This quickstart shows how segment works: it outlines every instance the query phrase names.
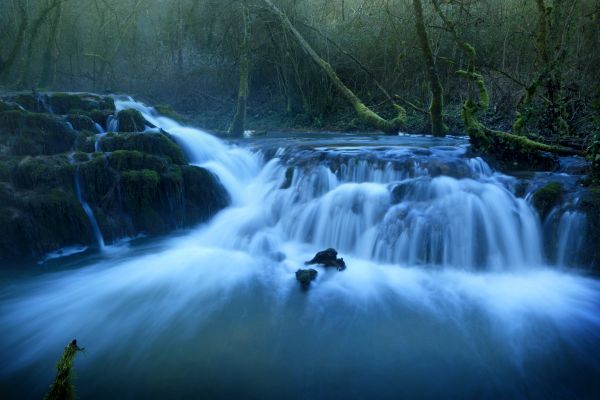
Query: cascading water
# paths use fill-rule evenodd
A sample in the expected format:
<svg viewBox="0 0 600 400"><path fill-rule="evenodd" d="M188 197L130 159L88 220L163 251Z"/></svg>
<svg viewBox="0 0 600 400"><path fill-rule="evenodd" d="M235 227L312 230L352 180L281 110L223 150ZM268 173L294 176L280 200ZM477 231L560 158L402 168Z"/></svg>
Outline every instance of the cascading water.
<svg viewBox="0 0 600 400"><path fill-rule="evenodd" d="M65 271L19 281L0 293L0 323L7 333L0 340L0 354L6 362L0 366L0 382L12 382L9 393L21 398L42 393L52 377L51 367L64 345L75 336L87 349L76 365L78 393L85 398L132 397L157 398L175 397L244 398L442 398L489 397L522 398L579 397L600 392L600 365L595 353L600 343L600 285L597 280L574 272L545 265L542 224L529 202L514 195L518 180L495 172L481 159L467 157L464 138L381 137L374 135L286 134L228 144L202 131L181 125L130 98L116 100L117 109L137 108L151 124L171 134L186 151L191 162L211 170L229 191L233 203L207 224L174 237L143 243L116 258L65 260ZM308 292L300 292L294 274L316 251L335 246L349 265L343 273L316 266L319 275ZM570 247L574 214L563 213L560 249Z"/></svg>
<svg viewBox="0 0 600 400"><path fill-rule="evenodd" d="M80 180L79 168L77 166L75 176L75 185L76 195L87 217L91 227L99 249L102 250L105 248L105 242L98 224L94 215L93 211L85 199L82 192Z"/></svg>

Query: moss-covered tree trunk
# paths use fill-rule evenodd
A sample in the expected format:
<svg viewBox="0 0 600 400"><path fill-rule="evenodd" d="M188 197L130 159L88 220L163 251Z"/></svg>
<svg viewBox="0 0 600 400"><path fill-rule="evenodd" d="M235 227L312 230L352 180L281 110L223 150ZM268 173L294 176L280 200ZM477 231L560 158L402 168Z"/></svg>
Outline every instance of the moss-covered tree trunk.
<svg viewBox="0 0 600 400"><path fill-rule="evenodd" d="M513 127L513 133L520 135L526 135L527 125L532 122L532 116L537 115L537 122L535 122L536 134L541 134L545 136L561 136L569 134L568 115L566 108L563 84L563 62L567 52L566 39L570 31L571 19L578 0L552 0L550 5L546 5L546 0L535 0L537 12L537 33L536 37L537 59L537 70L531 82L526 88L518 104L516 118ZM534 103L536 96L541 98L539 104Z"/></svg>
<svg viewBox="0 0 600 400"><path fill-rule="evenodd" d="M0 59L0 80L4 81L9 74L15 62L23 44L26 30L29 22L27 9L23 1L18 1L16 4L19 14L20 21L18 31L12 46L8 54L5 59Z"/></svg>
<svg viewBox="0 0 600 400"><path fill-rule="evenodd" d="M237 101L236 110L233 120L229 129L229 134L233 136L242 136L245 130L247 109L247 102L249 87L249 48L249 30L250 20L247 0L240 0L240 3L242 11L242 42L240 46L240 52L239 69L240 77Z"/></svg>
<svg viewBox="0 0 600 400"><path fill-rule="evenodd" d="M489 107L490 100L483 76L477 72L475 65L476 52L474 47L462 39L454 23L446 17L440 7L439 0L432 0L434 8L457 43L461 47L468 57L467 69L457 71L458 75L476 87L477 101L470 94L462 109L462 117L465 128L469 136L472 149L477 152L486 154L504 163L508 162L515 164L525 163L532 167L545 166L547 158L544 153L549 153L561 155L573 155L580 154L580 152L566 147L550 145L525 138L521 136L505 132L497 131L488 128L479 121L477 115Z"/></svg>
<svg viewBox="0 0 600 400"><path fill-rule="evenodd" d="M358 96L343 83L329 63L320 57L294 26L286 15L269 0L263 0L268 9L279 18L284 27L290 31L300 46L328 77L336 88L348 101L362 120L374 128L389 134L394 134L398 132L405 120L406 112L400 105L393 104L398 114L394 119L385 119L376 113L364 104Z"/></svg>
<svg viewBox="0 0 600 400"><path fill-rule="evenodd" d="M443 88L441 84L436 65L429 38L425 27L422 4L421 0L413 0L413 4L415 15L415 22L418 40L422 51L427 71L427 75L429 80L431 95L431 102L429 110L431 125L431 131L434 136L445 136L447 129L443 121Z"/></svg>
<svg viewBox="0 0 600 400"><path fill-rule="evenodd" d="M44 399L47 400L70 400L75 399L75 389L71 381L72 377L72 371L73 365L77 352L84 350L77 345L77 341L75 339L67 345L61 358L56 365L57 373L54 381Z"/></svg>

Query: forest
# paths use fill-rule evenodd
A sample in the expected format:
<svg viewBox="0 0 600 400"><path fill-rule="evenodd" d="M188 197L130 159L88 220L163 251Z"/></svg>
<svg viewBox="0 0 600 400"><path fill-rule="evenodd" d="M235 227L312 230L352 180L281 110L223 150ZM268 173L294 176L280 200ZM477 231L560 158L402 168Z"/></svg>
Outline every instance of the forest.
<svg viewBox="0 0 600 400"><path fill-rule="evenodd" d="M0 0L0 359L0 391L3 399L45 398L51 400L136 398L281 399L600 398L600 0Z"/></svg>
<svg viewBox="0 0 600 400"><path fill-rule="evenodd" d="M3 0L0 16L0 82L7 89L113 92L135 94L158 104L166 103L185 115L192 115L204 128L227 131L236 112L241 68L247 76L248 129L288 128L341 129L379 129L355 111L352 103L323 68L307 52L291 29L295 29L321 60L327 62L344 86L359 98L361 103L387 121L395 119L400 108L403 118L397 129L407 132L464 134L465 128L460 115L464 102L477 96L477 75L485 84L490 101L478 116L489 128L542 139L549 143L569 142L581 148L590 142L590 136L598 126L593 122L598 110L600 62L599 2L594 0L434 0L308 0L278 1L178 0L174 1L106 0ZM283 13L289 24L283 23L273 6Z"/></svg>

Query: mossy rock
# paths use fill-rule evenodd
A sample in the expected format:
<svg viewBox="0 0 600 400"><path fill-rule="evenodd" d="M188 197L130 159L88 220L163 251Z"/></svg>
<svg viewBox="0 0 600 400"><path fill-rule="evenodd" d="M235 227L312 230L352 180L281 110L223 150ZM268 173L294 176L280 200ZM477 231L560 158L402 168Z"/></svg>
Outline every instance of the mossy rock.
<svg viewBox="0 0 600 400"><path fill-rule="evenodd" d="M93 153L95 150L96 138L97 132L87 130L83 130L78 133L75 144L74 149L77 151L88 153Z"/></svg>
<svg viewBox="0 0 600 400"><path fill-rule="evenodd" d="M226 190L216 176L206 169L194 166L183 166L181 169L184 181L186 215L190 221L203 221L227 206L230 202L230 198Z"/></svg>
<svg viewBox="0 0 600 400"><path fill-rule="evenodd" d="M183 152L177 143L176 143L165 134L161 133L148 132L146 133L130 133L108 134L101 139L100 145L103 151L129 150L142 152L159 156L166 156L174 163L180 165L188 164Z"/></svg>
<svg viewBox="0 0 600 400"><path fill-rule="evenodd" d="M138 110L132 109L126 109L118 112L117 116L119 131L122 132L140 132L144 131L145 127L145 120L142 115Z"/></svg>
<svg viewBox="0 0 600 400"><path fill-rule="evenodd" d="M90 154L81 151L77 151L74 155L73 153L73 159L74 161L79 163L86 162L90 160Z"/></svg>
<svg viewBox="0 0 600 400"><path fill-rule="evenodd" d="M82 187L88 201L93 204L99 205L105 201L110 201L116 194L112 193L116 190L118 182L118 173L111 168L107 159L100 153L94 153L91 160L79 165L79 176L82 183Z"/></svg>
<svg viewBox="0 0 600 400"><path fill-rule="evenodd" d="M107 109L114 110L115 108L113 99L109 97L83 93L81 94L59 93L54 93L49 95L49 105L54 113L64 115L76 110L88 111L89 112L98 109Z"/></svg>
<svg viewBox="0 0 600 400"><path fill-rule="evenodd" d="M95 109L93 110L87 114L94 122L99 124L104 130L108 130L108 119L111 115L115 115L113 111L109 109L105 109L99 110L100 109Z"/></svg>
<svg viewBox="0 0 600 400"><path fill-rule="evenodd" d="M88 244L92 239L92 232L86 215L73 192L59 189L51 189L46 191L39 191L28 192L19 198L19 204L26 213L30 219L29 233L33 239L32 244L37 254L41 254L74 244Z"/></svg>
<svg viewBox="0 0 600 400"><path fill-rule="evenodd" d="M46 114L32 113L27 111L17 110L12 110L0 113L0 141L4 143L10 148L12 154L21 155L55 154L65 152L71 149L74 145L76 138L76 132L71 129L65 122L56 117Z"/></svg>
<svg viewBox="0 0 600 400"><path fill-rule="evenodd" d="M41 113L47 112L46 105L47 98L46 98L39 94L35 95L32 93L23 93L15 95L11 99L17 104L30 112Z"/></svg>
<svg viewBox="0 0 600 400"><path fill-rule="evenodd" d="M563 196L563 188L561 184L557 182L553 182L548 184L542 188L536 191L533 195L533 204L542 218L545 219L553 208L560 204Z"/></svg>
<svg viewBox="0 0 600 400"><path fill-rule="evenodd" d="M40 188L73 187L74 179L74 168L65 156L45 156L33 157L27 156L20 161L14 170L12 177L12 181L16 188L39 190Z"/></svg>
<svg viewBox="0 0 600 400"><path fill-rule="evenodd" d="M67 120L72 126L75 130L80 131L84 130L91 131L95 131L95 122L89 117L85 115L77 114L71 114L67 116Z"/></svg>
<svg viewBox="0 0 600 400"><path fill-rule="evenodd" d="M119 150L113 152L108 156L108 160L111 167L117 171L140 170L145 169L160 173L166 171L169 167L169 162L166 158L144 153L139 151Z"/></svg>

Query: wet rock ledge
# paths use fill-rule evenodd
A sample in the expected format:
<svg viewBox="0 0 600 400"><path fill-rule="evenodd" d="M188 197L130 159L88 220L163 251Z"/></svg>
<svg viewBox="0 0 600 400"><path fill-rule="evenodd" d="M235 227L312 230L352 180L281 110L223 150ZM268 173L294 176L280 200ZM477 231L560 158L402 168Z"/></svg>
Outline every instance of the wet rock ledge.
<svg viewBox="0 0 600 400"><path fill-rule="evenodd" d="M109 244L121 238L142 234L157 235L205 221L229 203L228 194L216 177L206 170L189 164L182 150L168 133L156 130L143 132L146 126L143 116L135 110L124 110L117 114L112 97L91 94L39 93L20 93L0 96L0 265L38 259L44 254L68 246L92 246L100 244L92 222L95 218L104 241ZM93 218L86 214L85 205L89 205Z"/></svg>

